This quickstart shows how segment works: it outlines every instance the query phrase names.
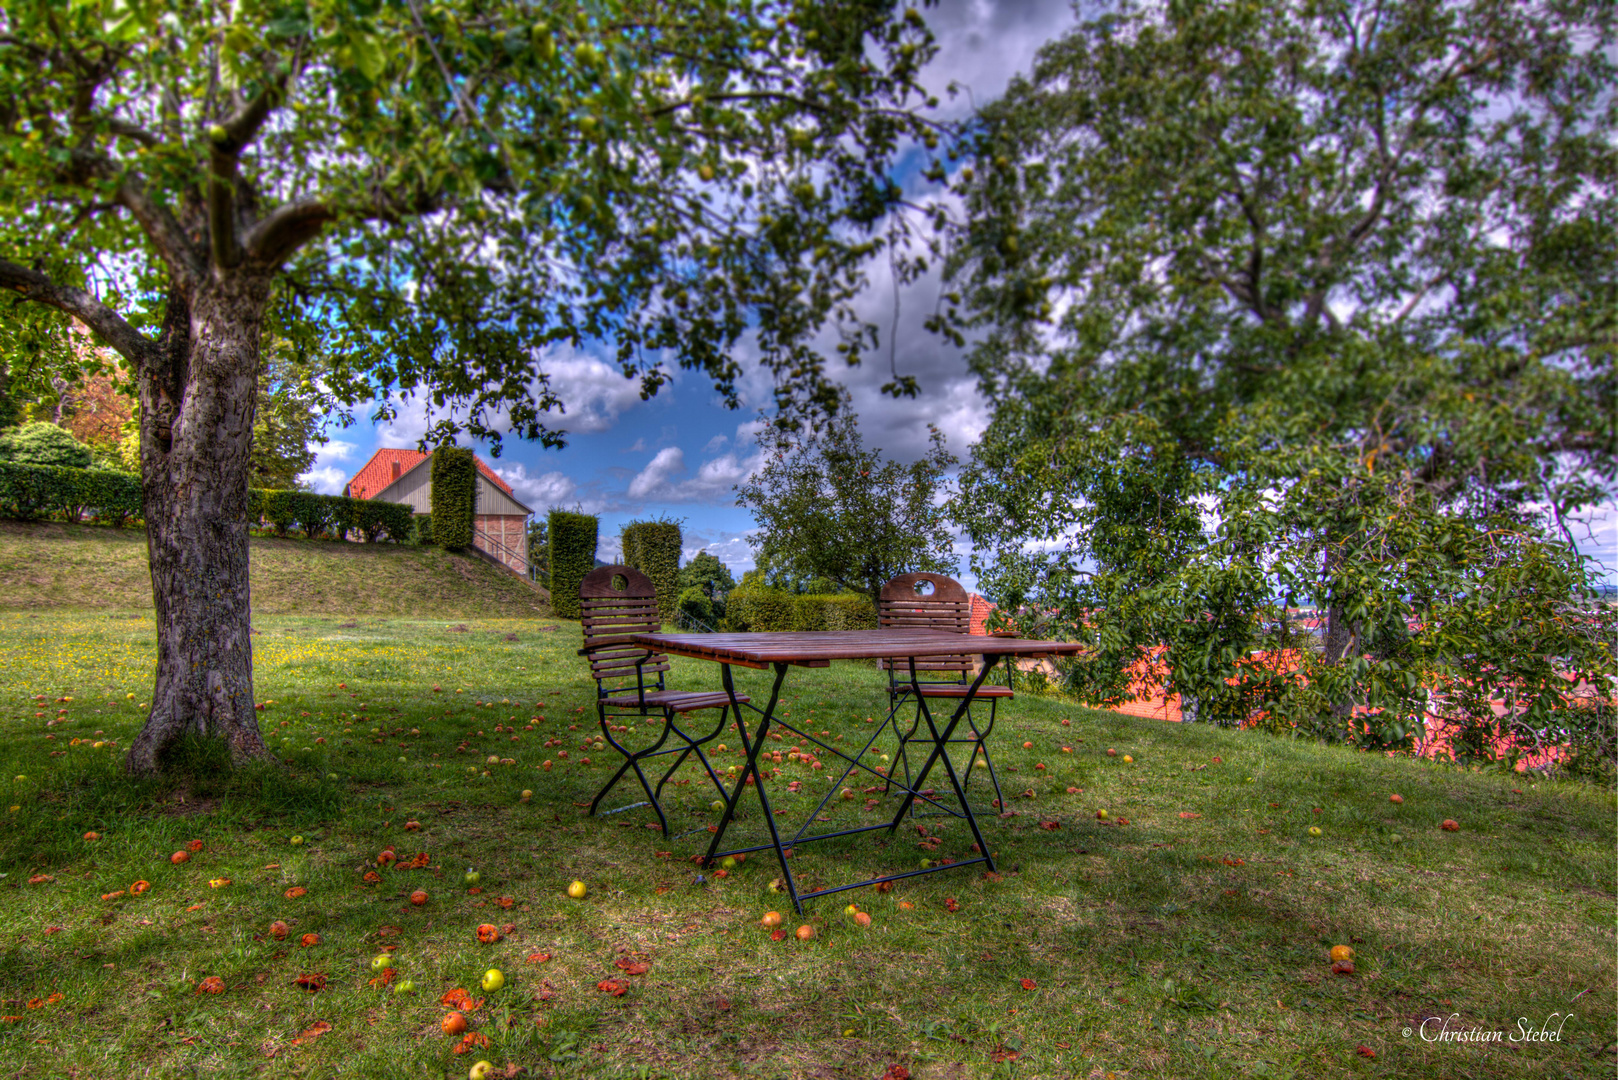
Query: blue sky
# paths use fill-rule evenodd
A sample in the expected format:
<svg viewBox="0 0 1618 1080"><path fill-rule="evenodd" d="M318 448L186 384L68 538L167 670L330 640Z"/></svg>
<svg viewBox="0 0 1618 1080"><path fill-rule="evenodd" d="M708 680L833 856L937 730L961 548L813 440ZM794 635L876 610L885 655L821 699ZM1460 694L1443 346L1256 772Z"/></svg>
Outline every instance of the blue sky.
<svg viewBox="0 0 1618 1080"><path fill-rule="evenodd" d="M641 401L638 382L626 380L601 348L550 353L543 363L568 410L551 425L569 431L567 448L556 451L509 439L493 468L541 515L550 507L577 508L601 516L600 558L616 558L620 526L631 520L658 516L682 519L687 558L706 548L738 574L754 565L747 537L753 523L750 513L735 506L735 489L757 465L756 412L771 401L769 380L742 348L741 409L726 410L703 375L680 371L651 401ZM920 380L920 398L894 402L878 389L894 374L884 356L843 373L867 443L904 462L925 453L929 423L942 429L950 450L963 460L989 420L989 411L966 370L963 355L921 326L939 296L936 275L896 291L883 266L871 267L872 286L860 301L861 314L889 331L898 305L893 368ZM999 95L1014 72L1027 70L1038 47L1074 24L1073 7L1064 0L946 0L927 14L941 49L923 79L943 101L942 112L954 118ZM393 423L334 429L306 480L318 491L337 492L378 447L415 447L427 425L423 414L407 404ZM1618 568L1618 510L1609 505L1573 529L1581 549ZM970 588L974 583L965 546L958 544L959 576ZM927 196L932 187L908 170L912 195ZM952 99L943 92L952 81L964 89Z"/></svg>

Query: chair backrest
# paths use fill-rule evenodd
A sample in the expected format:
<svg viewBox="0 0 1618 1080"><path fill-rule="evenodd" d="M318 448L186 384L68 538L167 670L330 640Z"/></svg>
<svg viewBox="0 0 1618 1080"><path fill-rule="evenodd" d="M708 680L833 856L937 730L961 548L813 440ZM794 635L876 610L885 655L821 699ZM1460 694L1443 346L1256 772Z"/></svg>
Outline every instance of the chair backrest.
<svg viewBox="0 0 1618 1080"><path fill-rule="evenodd" d="M962 634L970 634L971 600L962 586L952 578L936 573L916 572L896 576L884 585L879 595L878 614L879 625L885 628L933 629ZM917 671L956 673L961 678L974 667L972 657L966 654L916 658ZM909 659L884 659L879 663L883 669L909 671Z"/></svg>
<svg viewBox="0 0 1618 1080"><path fill-rule="evenodd" d="M628 637L638 633L659 632L661 625L655 586L645 574L629 566L616 565L596 568L584 577L580 586L581 618L585 646L602 646L590 654L591 671L600 691L604 694L623 687L615 685L624 682L637 686L638 675L643 674L660 688L663 674L669 668L667 657L631 643ZM643 657L646 661L637 670L637 664Z"/></svg>

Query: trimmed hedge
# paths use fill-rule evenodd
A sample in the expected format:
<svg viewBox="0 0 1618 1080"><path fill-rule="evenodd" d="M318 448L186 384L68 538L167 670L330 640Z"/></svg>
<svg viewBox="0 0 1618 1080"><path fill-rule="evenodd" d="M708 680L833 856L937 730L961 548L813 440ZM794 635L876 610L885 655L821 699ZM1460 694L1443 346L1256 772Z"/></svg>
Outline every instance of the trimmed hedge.
<svg viewBox="0 0 1618 1080"><path fill-rule="evenodd" d="M579 589L583 579L595 566L595 556L599 533L599 522L596 516L553 509L548 514L549 558L551 582L551 602L554 615L577 620L581 616Z"/></svg>
<svg viewBox="0 0 1618 1080"><path fill-rule="evenodd" d="M477 474L475 455L471 449L442 444L432 454L431 497L435 543L446 548L463 548L473 544Z"/></svg>
<svg viewBox="0 0 1618 1080"><path fill-rule="evenodd" d="M28 520L57 515L74 522L88 515L119 527L140 516L142 505L140 477L116 471L55 466L32 466L0 461L0 517ZM413 510L407 505L316 494L302 491L250 489L248 505L249 520L269 525L282 537L296 529L309 538L331 531L342 537L351 531L360 533L367 542L409 542L414 532Z"/></svg>
<svg viewBox="0 0 1618 1080"><path fill-rule="evenodd" d="M109 470L87 469L63 466L39 466L0 461L0 517L31 520L56 514L75 521L87 513L117 525L139 515L143 503L139 476Z"/></svg>
<svg viewBox="0 0 1618 1080"><path fill-rule="evenodd" d="M666 520L629 522L622 530L623 563L646 574L656 588L660 617L663 622L671 622L680 606L679 567L683 539L679 521Z"/></svg>
<svg viewBox="0 0 1618 1080"><path fill-rule="evenodd" d="M706 628L716 628L718 620L714 603L699 587L690 587L679 593L677 601L677 622L683 629L702 630Z"/></svg>
<svg viewBox="0 0 1618 1080"><path fill-rule="evenodd" d="M775 589L746 586L731 590L726 596L726 620L731 630L762 632L875 629L877 625L876 611L868 597L853 593L796 595Z"/></svg>

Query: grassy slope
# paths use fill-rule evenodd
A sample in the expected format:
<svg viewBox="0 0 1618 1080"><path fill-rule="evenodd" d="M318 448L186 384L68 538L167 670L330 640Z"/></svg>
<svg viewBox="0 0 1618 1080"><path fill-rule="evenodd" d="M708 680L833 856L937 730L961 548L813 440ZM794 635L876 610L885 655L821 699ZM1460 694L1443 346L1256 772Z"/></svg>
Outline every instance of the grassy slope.
<svg viewBox="0 0 1618 1080"><path fill-rule="evenodd" d="M549 613L538 591L482 560L452 554L437 548L254 538L251 542L251 586L255 614L323 613L378 617L430 612L443 617L521 618ZM117 610L149 609L153 605L143 530L0 522L0 610L72 607Z"/></svg>
<svg viewBox="0 0 1618 1080"><path fill-rule="evenodd" d="M339 622L339 617L260 617L254 652L269 738L294 767L226 780L204 765L182 789L122 780L117 758L139 725L150 665L147 617L59 611L0 614L0 889L0 1015L0 1074L460 1077L478 1056L528 1067L529 1075L877 1077L895 1063L920 1078L1031 1077L1611 1077L1614 1064L1614 806L1611 793L1199 727L1100 714L1024 696L1006 707L992 745L1019 816L984 821L1004 875L996 882L966 869L820 901L808 913L814 942L772 942L756 922L766 908L791 909L763 888L777 872L762 855L702 885L688 859L704 847L712 789L699 779L667 790L684 837L660 838L642 811L590 820L579 809L605 777L604 755L583 745L594 728L576 626L513 620ZM789 675L784 714L842 747L865 735L882 698L876 671L843 663ZM800 849L794 869L810 886L914 866L925 853L910 826L888 842L879 833ZM509 980L472 1018L491 1046L463 1057L439 1031L439 995L493 966ZM1448 1046L1401 1034L1428 1015L1507 1034L1571 1011L1559 1043ZM384 843L432 854L430 869L361 877ZM413 996L368 986L370 956L390 944ZM1326 953L1336 942L1356 945L1358 974L1331 976ZM712 688L713 666L678 661L675 685ZM515 924L499 945L477 945L472 929L481 921ZM935 855L963 856L970 839L957 822ZM829 828L861 818L860 801L833 801ZM864 932L839 915L847 897L876 916ZM780 769L817 794L827 777L792 763ZM327 974L329 989L311 996L292 984L304 972ZM628 954L650 963L649 974L626 979L614 964ZM192 837L206 849L183 867L166 857ZM139 878L153 883L142 898L99 899ZM481 870L483 894L469 894L459 881L468 864ZM808 806L779 783L774 797L792 816ZM334 1030L300 1046L292 1041L319 1020ZM741 688L762 700L764 676L742 673ZM562 895L573 877L591 885L583 903ZM633 984L622 998L597 991L608 977ZM195 993L206 975L224 978L226 994ZM737 834L763 835L752 802ZM286 943L265 934L275 918L293 925ZM117 739L116 747L68 746L72 737ZM419 885L432 897L419 909L403 899ZM741 761L732 738L719 767ZM1100 806L1129 825L1098 823ZM486 754L516 759L484 771Z"/></svg>

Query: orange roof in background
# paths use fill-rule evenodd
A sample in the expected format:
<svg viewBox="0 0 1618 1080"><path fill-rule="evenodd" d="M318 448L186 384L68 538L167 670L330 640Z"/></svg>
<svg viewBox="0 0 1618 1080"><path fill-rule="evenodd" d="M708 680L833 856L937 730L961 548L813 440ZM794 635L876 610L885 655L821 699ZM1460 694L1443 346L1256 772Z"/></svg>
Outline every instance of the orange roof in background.
<svg viewBox="0 0 1618 1080"><path fill-rule="evenodd" d="M398 464L400 477L430 458L430 454L408 449L385 449L378 449L345 486L345 493L354 498L374 498L395 481L392 469L394 462ZM512 488L503 480L479 457L475 457L477 468L482 475L506 493L515 497Z"/></svg>

